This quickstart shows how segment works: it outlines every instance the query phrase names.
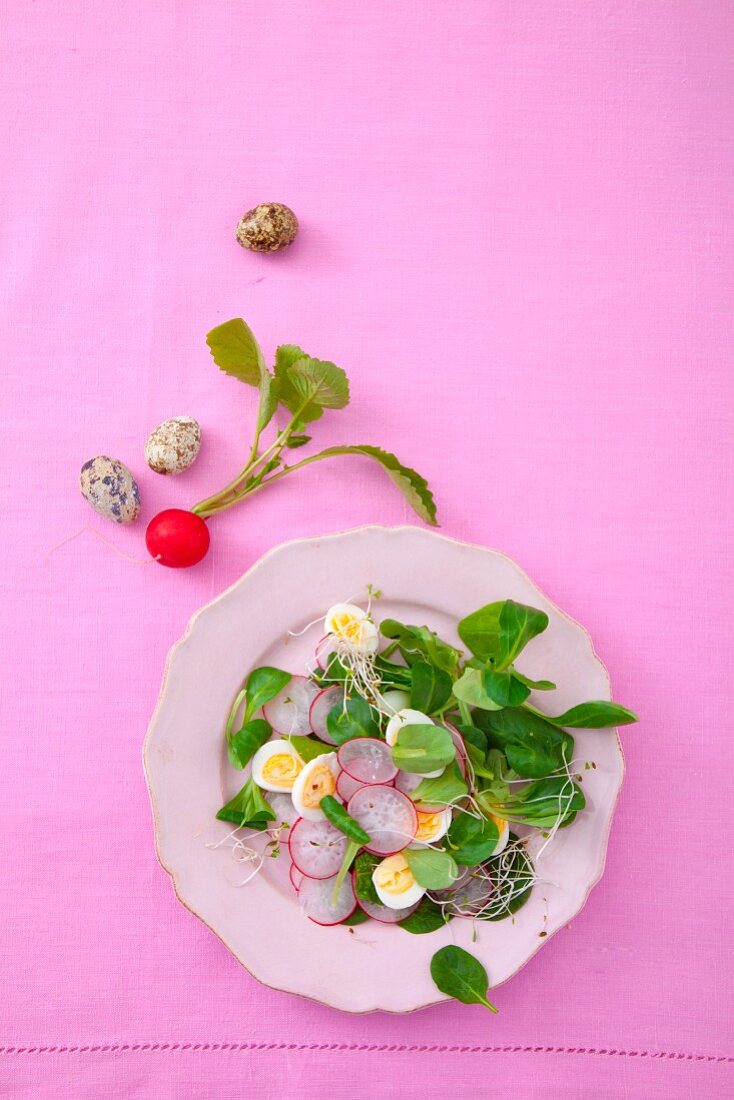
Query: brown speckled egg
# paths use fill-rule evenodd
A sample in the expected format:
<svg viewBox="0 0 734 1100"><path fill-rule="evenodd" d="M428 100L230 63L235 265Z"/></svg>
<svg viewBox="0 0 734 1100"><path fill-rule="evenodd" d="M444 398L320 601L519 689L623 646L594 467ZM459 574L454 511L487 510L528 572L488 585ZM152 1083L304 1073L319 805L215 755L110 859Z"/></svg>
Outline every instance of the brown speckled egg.
<svg viewBox="0 0 734 1100"><path fill-rule="evenodd" d="M162 474L177 474L185 470L193 464L199 452L201 443L201 429L197 421L191 417L179 416L164 421L150 434L145 447L145 458L148 465L153 471Z"/></svg>
<svg viewBox="0 0 734 1100"><path fill-rule="evenodd" d="M130 470L122 463L107 456L101 455L88 461L82 466L80 474L80 486L82 494L90 505L101 515L117 523L126 524L132 523L139 514L141 506L139 488Z"/></svg>
<svg viewBox="0 0 734 1100"><path fill-rule="evenodd" d="M261 204L248 211L239 221L236 230L236 237L242 247L259 252L274 252L289 246L296 237L298 230L298 222L292 210L284 204L274 202Z"/></svg>

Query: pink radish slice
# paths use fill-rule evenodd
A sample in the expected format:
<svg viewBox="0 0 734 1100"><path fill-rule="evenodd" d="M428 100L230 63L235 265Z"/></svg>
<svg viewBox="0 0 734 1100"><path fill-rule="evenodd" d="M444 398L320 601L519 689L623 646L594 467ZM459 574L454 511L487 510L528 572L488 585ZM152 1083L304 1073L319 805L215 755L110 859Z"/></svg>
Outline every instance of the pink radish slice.
<svg viewBox="0 0 734 1100"><path fill-rule="evenodd" d="M378 921L384 923L396 923L404 919L416 910L420 903L418 902L411 906L399 909L394 909L359 898L357 900L358 906L369 916Z"/></svg>
<svg viewBox="0 0 734 1100"><path fill-rule="evenodd" d="M375 738L355 738L343 744L338 751L338 761L341 768L354 779L364 784L388 784L394 779L398 771L392 760L391 752L386 743Z"/></svg>
<svg viewBox="0 0 734 1100"><path fill-rule="evenodd" d="M334 706L344 700L344 690L335 684L319 692L314 698L309 711L309 720L311 729L316 736L331 745L336 744L329 732L327 726L327 718L329 713Z"/></svg>
<svg viewBox="0 0 734 1100"><path fill-rule="evenodd" d="M309 710L314 698L320 691L319 687L305 677L294 675L278 695L263 706L263 713L265 718L276 732L283 736L304 736L310 734Z"/></svg>
<svg viewBox="0 0 734 1100"><path fill-rule="evenodd" d="M291 858L297 869L310 878L322 880L333 877L339 871L347 846L347 837L327 821L311 821L300 817L289 831L288 845Z"/></svg>
<svg viewBox="0 0 734 1100"><path fill-rule="evenodd" d="M322 637L317 644L315 651L315 656L317 664L322 671L326 670L329 658L333 649L333 636L328 634Z"/></svg>
<svg viewBox="0 0 734 1100"><path fill-rule="evenodd" d="M450 723L444 723L451 736L456 748L456 759L464 780L466 777L466 751L463 738L457 729Z"/></svg>
<svg viewBox="0 0 734 1100"><path fill-rule="evenodd" d="M272 823L272 827L276 828L282 824L284 824L288 827L294 824L299 815L293 804L291 796L284 793L268 792L267 799L276 815L276 820Z"/></svg>
<svg viewBox="0 0 734 1100"><path fill-rule="evenodd" d="M305 876L304 876L302 872L296 868L295 864L291 863L291 866L289 870L289 876L291 884L296 892L298 892Z"/></svg>
<svg viewBox="0 0 734 1100"><path fill-rule="evenodd" d="M322 880L304 877L299 890L299 903L308 917L317 924L328 926L340 923L349 917L354 911L357 905L353 889L351 875L345 877L335 903L332 898L336 875Z"/></svg>
<svg viewBox="0 0 734 1100"><path fill-rule="evenodd" d="M336 788L338 796L346 803L364 784L352 778L346 771L342 770L339 774L337 779Z"/></svg>
<svg viewBox="0 0 734 1100"><path fill-rule="evenodd" d="M417 815L412 803L408 797L392 787L383 785L361 787L351 798L347 808L349 813L371 837L371 843L366 849L374 854L387 856L401 851L414 839L417 828Z"/></svg>
<svg viewBox="0 0 734 1100"><path fill-rule="evenodd" d="M447 911L456 916L474 916L481 912L486 905L493 892L493 887L491 881L485 877L486 873L479 875L473 873L474 869L468 871L448 889L444 891L433 891L432 897L446 905Z"/></svg>
<svg viewBox="0 0 734 1100"><path fill-rule="evenodd" d="M413 773L406 772L401 770L398 773L395 780L395 787L400 791L412 799L412 793L422 781L426 777ZM416 803L416 808L425 813L437 813L446 807L442 804Z"/></svg>

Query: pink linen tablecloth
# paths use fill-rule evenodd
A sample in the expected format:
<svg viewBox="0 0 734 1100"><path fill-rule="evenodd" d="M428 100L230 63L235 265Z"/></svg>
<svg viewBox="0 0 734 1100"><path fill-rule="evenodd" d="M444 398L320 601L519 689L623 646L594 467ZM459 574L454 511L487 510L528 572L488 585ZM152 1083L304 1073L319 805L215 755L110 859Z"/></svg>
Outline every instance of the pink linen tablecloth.
<svg viewBox="0 0 734 1100"><path fill-rule="evenodd" d="M727 1097L732 1095L732 685L732 116L734 8L728 0L333 1L126 0L116 5L73 0L12 4L0 4L2 314L2 675L0 1095L38 1097L437 1097ZM161 506L192 504L235 472L253 417L253 394L216 372L203 341L208 328L239 314L251 323L268 353L287 340L344 366L352 379L353 406L315 425L320 442L379 442L419 468L435 488L445 532L504 550L591 632L620 699L640 711L641 724L623 732L628 771L603 879L579 917L497 994L500 1017L454 1004L404 1017L351 1017L259 987L200 923L178 905L155 854L140 752L167 651L193 613L280 540L373 522L409 522L412 515L380 471L352 459L316 467L214 522L214 550L198 569L179 573L123 560L88 533L46 554L86 523L132 557L142 557L144 524ZM139 477L145 507L138 525L120 530L88 511L75 485L80 464L99 452L127 461ZM206 441L196 467L177 481L154 476L143 464L142 443L156 422L183 412L199 417ZM289 252L268 258L243 252L233 240L234 222L249 205L274 198L294 206L303 230Z"/></svg>

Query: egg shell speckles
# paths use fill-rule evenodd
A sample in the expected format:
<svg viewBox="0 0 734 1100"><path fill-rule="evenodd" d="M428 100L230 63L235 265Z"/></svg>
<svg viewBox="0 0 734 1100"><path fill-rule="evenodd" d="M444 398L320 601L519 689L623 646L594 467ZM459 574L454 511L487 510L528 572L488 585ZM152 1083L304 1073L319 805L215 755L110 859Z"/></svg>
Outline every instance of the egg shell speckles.
<svg viewBox="0 0 734 1100"><path fill-rule="evenodd" d="M191 466L198 455L201 444L201 429L197 421L191 417L181 416L168 419L157 426L149 436L145 446L145 458L148 465L154 472L166 475L174 475L182 472Z"/></svg>
<svg viewBox="0 0 734 1100"><path fill-rule="evenodd" d="M260 204L247 212L239 221L236 230L237 241L244 248L259 252L274 252L289 246L295 238L299 228L297 219L293 211L284 204L273 202Z"/></svg>
<svg viewBox="0 0 734 1100"><path fill-rule="evenodd" d="M80 488L83 496L96 512L114 522L124 524L132 523L140 513L141 505L139 488L130 470L122 463L107 456L99 455L83 464L80 474Z"/></svg>

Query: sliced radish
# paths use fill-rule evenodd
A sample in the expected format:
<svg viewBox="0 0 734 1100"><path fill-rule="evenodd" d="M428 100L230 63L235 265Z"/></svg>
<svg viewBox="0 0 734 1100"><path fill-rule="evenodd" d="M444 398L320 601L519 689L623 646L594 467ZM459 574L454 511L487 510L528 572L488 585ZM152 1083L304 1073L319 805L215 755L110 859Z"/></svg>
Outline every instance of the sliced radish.
<svg viewBox="0 0 734 1100"><path fill-rule="evenodd" d="M289 871L289 876L291 884L296 892L298 892L305 876L292 862Z"/></svg>
<svg viewBox="0 0 734 1100"><path fill-rule="evenodd" d="M283 824L289 827L295 823L299 816L298 812L295 808L290 794L269 792L267 799L276 815L276 820L273 824L273 828Z"/></svg>
<svg viewBox="0 0 734 1100"><path fill-rule="evenodd" d="M304 736L310 734L309 710L314 698L320 691L319 687L305 677L294 675L278 695L263 706L263 713L265 718L276 732L284 736Z"/></svg>
<svg viewBox="0 0 734 1100"><path fill-rule="evenodd" d="M358 906L369 916L378 921L384 923L396 923L404 919L412 913L418 908L419 902L407 907L399 909L394 909L359 898L357 900Z"/></svg>
<svg viewBox="0 0 734 1100"><path fill-rule="evenodd" d="M346 803L365 784L351 777L346 771L343 770L338 774L336 787L338 796Z"/></svg>
<svg viewBox="0 0 734 1100"><path fill-rule="evenodd" d="M395 787L400 791L412 799L412 793L426 777L415 773L411 773L400 770L397 775L395 781ZM416 808L425 813L436 813L444 809L444 804L419 803L415 803Z"/></svg>
<svg viewBox="0 0 734 1100"><path fill-rule="evenodd" d="M475 868L467 870L448 890L436 891L432 892L432 897L446 906L446 911L455 916L476 916L484 909L493 892L493 887L491 881L487 876L486 870L481 874L477 874Z"/></svg>
<svg viewBox="0 0 734 1100"><path fill-rule="evenodd" d="M334 706L343 701L345 692L337 684L322 690L316 695L311 704L309 712L309 720L311 729L315 735L328 744L335 745L336 743L329 732L327 726L327 716Z"/></svg>
<svg viewBox="0 0 734 1100"><path fill-rule="evenodd" d="M332 898L336 876L326 879L303 878L299 891L299 903L308 917L317 924L328 926L340 923L353 914L357 904L353 889L351 875L346 875L336 900Z"/></svg>
<svg viewBox="0 0 734 1100"><path fill-rule="evenodd" d="M466 750L464 740L457 728L450 723L445 723L446 728L449 732L456 748L456 759L464 779L466 779L467 770L466 765Z"/></svg>
<svg viewBox="0 0 734 1100"><path fill-rule="evenodd" d="M333 877L339 871L347 846L347 837L326 820L316 821L299 818L289 831L288 845L291 858L297 869L310 878L322 880Z"/></svg>
<svg viewBox="0 0 734 1100"><path fill-rule="evenodd" d="M414 839L417 828L417 817L415 809L409 798L393 787L382 785L361 787L351 798L347 808L349 813L371 837L371 843L366 849L374 854L387 856L401 851Z"/></svg>
<svg viewBox="0 0 734 1100"><path fill-rule="evenodd" d="M340 767L354 779L364 784L388 784L394 779L398 771L392 760L391 752L386 743L375 738L356 738L344 743L338 750L338 760Z"/></svg>
<svg viewBox="0 0 734 1100"><path fill-rule="evenodd" d="M334 637L330 634L326 634L318 641L315 651L315 656L317 664L322 671L326 670L329 658L333 651L334 641Z"/></svg>

